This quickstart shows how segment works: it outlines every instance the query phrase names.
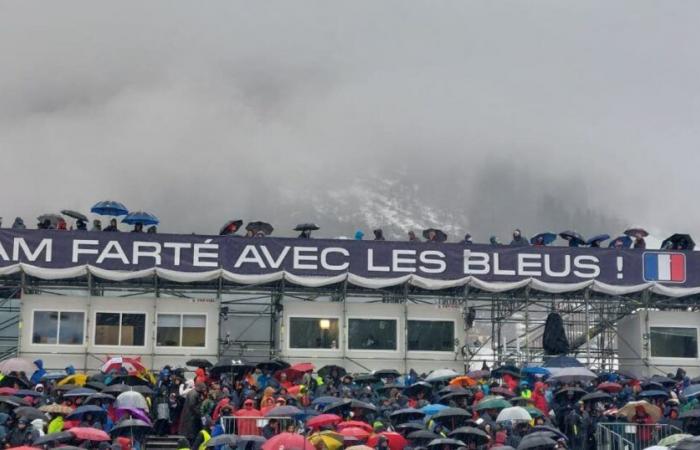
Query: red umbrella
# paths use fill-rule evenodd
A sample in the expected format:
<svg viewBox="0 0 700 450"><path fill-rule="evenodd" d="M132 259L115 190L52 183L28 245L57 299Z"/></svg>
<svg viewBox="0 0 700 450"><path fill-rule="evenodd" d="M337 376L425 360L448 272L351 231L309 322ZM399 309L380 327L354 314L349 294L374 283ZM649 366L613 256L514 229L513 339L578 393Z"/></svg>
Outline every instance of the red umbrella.
<svg viewBox="0 0 700 450"><path fill-rule="evenodd" d="M18 390L18 389L10 387L1 387L0 390L0 395L14 395Z"/></svg>
<svg viewBox="0 0 700 450"><path fill-rule="evenodd" d="M311 428L319 428L325 426L334 426L343 420L340 416L333 414L322 414L311 418L307 420L306 425Z"/></svg>
<svg viewBox="0 0 700 450"><path fill-rule="evenodd" d="M395 432L384 432L372 435L367 441L367 445L370 447L376 448L377 444L381 435L387 438L388 444L390 450L403 450L408 444L407 440L400 434Z"/></svg>
<svg viewBox="0 0 700 450"><path fill-rule="evenodd" d="M94 428L88 427L74 427L69 430L76 438L80 440L99 441L107 441L111 440L110 436L105 431Z"/></svg>
<svg viewBox="0 0 700 450"><path fill-rule="evenodd" d="M616 393L621 391L623 387L619 384L614 382L604 382L600 384L599 384L596 389L599 390L606 392L612 393Z"/></svg>
<svg viewBox="0 0 700 450"><path fill-rule="evenodd" d="M305 363L299 363L293 365L289 368L303 373L313 371L315 367L312 363L308 362L303 362Z"/></svg>
<svg viewBox="0 0 700 450"><path fill-rule="evenodd" d="M140 357L113 357L106 360L99 370L104 373L115 372L119 372L122 368L126 370L129 375L137 375L147 371L143 365Z"/></svg>
<svg viewBox="0 0 700 450"><path fill-rule="evenodd" d="M358 427L346 427L339 431L340 434L347 437L353 437L363 441L367 440L370 434L370 432L362 428Z"/></svg>
<svg viewBox="0 0 700 450"><path fill-rule="evenodd" d="M262 450L313 450L314 446L306 440L304 436L299 434L285 432L277 435L266 441L262 446Z"/></svg>
<svg viewBox="0 0 700 450"><path fill-rule="evenodd" d="M339 423L336 427L339 432L346 428L355 427L363 429L370 433L374 430L368 423L360 421L354 420L350 420L352 421L347 421Z"/></svg>

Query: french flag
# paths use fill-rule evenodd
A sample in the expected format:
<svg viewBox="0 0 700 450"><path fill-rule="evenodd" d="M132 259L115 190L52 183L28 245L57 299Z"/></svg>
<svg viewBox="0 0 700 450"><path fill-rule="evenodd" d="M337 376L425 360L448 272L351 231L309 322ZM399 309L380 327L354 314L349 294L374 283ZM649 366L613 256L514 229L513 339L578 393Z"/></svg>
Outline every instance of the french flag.
<svg viewBox="0 0 700 450"><path fill-rule="evenodd" d="M686 276L686 268L685 255L681 253L644 253L644 281L680 282L679 283L685 282Z"/></svg>

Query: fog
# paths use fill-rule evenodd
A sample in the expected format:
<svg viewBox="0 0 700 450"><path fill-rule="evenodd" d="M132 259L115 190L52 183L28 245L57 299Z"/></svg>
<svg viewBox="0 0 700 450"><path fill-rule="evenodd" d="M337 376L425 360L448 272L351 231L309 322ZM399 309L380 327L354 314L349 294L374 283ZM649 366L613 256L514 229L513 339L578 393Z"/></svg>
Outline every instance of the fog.
<svg viewBox="0 0 700 450"><path fill-rule="evenodd" d="M0 152L3 158L4 189L0 190L0 214L6 227L18 215L33 225L38 214L68 208L86 211L98 200L119 199L130 208L148 210L161 217L160 231L211 233L230 218L270 220L284 236L299 221L318 221L325 236L352 235L355 229L385 226L396 236L413 226L445 225L454 239L469 230L479 242L520 225L526 233L573 228L587 234L616 233L629 225L643 225L660 238L675 231L700 232L700 209L695 207L700 120L699 2L618 1L614 2L508 1L419 1L183 2L0 2ZM367 200L367 191L395 199L400 220L385 224L381 207Z"/></svg>

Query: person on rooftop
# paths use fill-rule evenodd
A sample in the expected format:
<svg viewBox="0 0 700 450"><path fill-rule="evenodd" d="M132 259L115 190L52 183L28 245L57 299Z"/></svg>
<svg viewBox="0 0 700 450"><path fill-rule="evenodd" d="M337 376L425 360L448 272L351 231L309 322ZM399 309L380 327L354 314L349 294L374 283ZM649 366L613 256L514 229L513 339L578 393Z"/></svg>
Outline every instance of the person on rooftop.
<svg viewBox="0 0 700 450"><path fill-rule="evenodd" d="M143 233L143 224L141 223L136 223L135 222L134 227L131 231L133 233Z"/></svg>
<svg viewBox="0 0 700 450"><path fill-rule="evenodd" d="M87 226L86 222L81 219L78 219L76 222L76 230L81 231L87 231Z"/></svg>
<svg viewBox="0 0 700 450"><path fill-rule="evenodd" d="M381 229L376 229L372 231L375 237L374 241L384 241L385 239L384 235L383 234L383 230Z"/></svg>
<svg viewBox="0 0 700 450"><path fill-rule="evenodd" d="M13 223L12 228L13 229L26 229L26 227L22 218L20 217L16 217Z"/></svg>
<svg viewBox="0 0 700 450"><path fill-rule="evenodd" d="M108 227L103 230L106 232L119 232L117 221L115 218L112 218Z"/></svg>
<svg viewBox="0 0 700 450"><path fill-rule="evenodd" d="M94 219L92 225L93 223L93 225L90 231L102 231L102 224L100 220L98 219Z"/></svg>
<svg viewBox="0 0 700 450"><path fill-rule="evenodd" d="M511 246L529 246L529 242L528 241L522 234L521 230L519 229L515 229L512 234L513 238L511 242L510 243Z"/></svg>
<svg viewBox="0 0 700 450"><path fill-rule="evenodd" d="M420 241L420 239L416 236L415 232L411 230L411 231L408 232L408 240L411 241Z"/></svg>

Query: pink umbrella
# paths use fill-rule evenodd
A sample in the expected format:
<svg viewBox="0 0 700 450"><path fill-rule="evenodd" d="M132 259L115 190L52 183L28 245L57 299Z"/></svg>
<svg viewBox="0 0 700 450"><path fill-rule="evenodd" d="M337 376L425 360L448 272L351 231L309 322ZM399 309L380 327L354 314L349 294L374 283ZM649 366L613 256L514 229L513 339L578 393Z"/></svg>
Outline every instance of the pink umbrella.
<svg viewBox="0 0 700 450"><path fill-rule="evenodd" d="M18 372L16 373L24 372L27 377L30 377L37 369L36 365L30 361L20 358L11 358L0 362L0 372L6 375L10 374L12 372Z"/></svg>
<svg viewBox="0 0 700 450"><path fill-rule="evenodd" d="M143 373L147 370L140 361L140 357L135 358L127 357L111 357L100 367L100 371L104 373L117 372L121 371L122 367L130 375L136 375Z"/></svg>
<svg viewBox="0 0 700 450"><path fill-rule="evenodd" d="M69 430L78 440L101 441L109 441L110 437L105 431L90 427L74 427Z"/></svg>
<svg viewBox="0 0 700 450"><path fill-rule="evenodd" d="M303 435L285 432L277 435L265 442L262 446L262 450L311 450L314 448L313 444L306 440Z"/></svg>

